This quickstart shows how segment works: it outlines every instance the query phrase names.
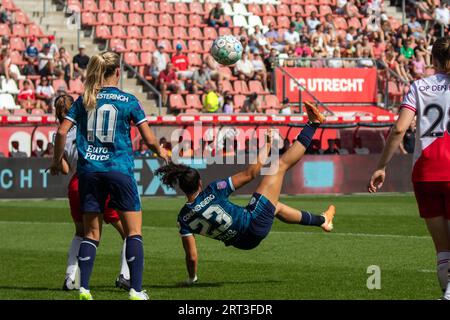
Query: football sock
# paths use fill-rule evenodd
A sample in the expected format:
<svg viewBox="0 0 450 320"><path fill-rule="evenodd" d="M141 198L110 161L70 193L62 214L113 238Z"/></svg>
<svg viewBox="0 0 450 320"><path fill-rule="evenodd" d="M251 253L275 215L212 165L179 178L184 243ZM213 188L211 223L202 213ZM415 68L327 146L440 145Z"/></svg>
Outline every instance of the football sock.
<svg viewBox="0 0 450 320"><path fill-rule="evenodd" d="M96 254L96 252L99 242L88 238L84 238L80 245L79 253L78 258L78 263L80 270L80 286L88 290L89 290L89 280L92 272Z"/></svg>
<svg viewBox="0 0 450 320"><path fill-rule="evenodd" d="M319 126L319 124L315 124L310 122L308 122L297 137L297 140L306 148L308 148L311 142L316 130Z"/></svg>
<svg viewBox="0 0 450 320"><path fill-rule="evenodd" d="M83 238L75 235L72 240L71 243L68 253L67 265L66 274L66 278L70 278L73 282L75 279L76 272L78 265L78 258L77 258L79 251L80 245L83 240Z"/></svg>
<svg viewBox="0 0 450 320"><path fill-rule="evenodd" d="M123 247L121 253L121 269L120 273L125 279L129 280L130 278L130 274L129 269L126 258L126 240L124 240L123 245Z"/></svg>
<svg viewBox="0 0 450 320"><path fill-rule="evenodd" d="M449 278L450 258L450 252L439 252L437 255L437 272L439 283L441 287L442 290L445 291L449 282Z"/></svg>
<svg viewBox="0 0 450 320"><path fill-rule="evenodd" d="M301 211L302 215L301 219L299 223L299 224L303 225L312 226L321 226L325 221L325 217L318 215L313 214L307 211Z"/></svg>
<svg viewBox="0 0 450 320"><path fill-rule="evenodd" d="M125 253L130 273L130 283L131 287L136 291L140 292L142 289L142 281L144 261L144 255L142 237L139 235L134 235L126 238L126 248Z"/></svg>

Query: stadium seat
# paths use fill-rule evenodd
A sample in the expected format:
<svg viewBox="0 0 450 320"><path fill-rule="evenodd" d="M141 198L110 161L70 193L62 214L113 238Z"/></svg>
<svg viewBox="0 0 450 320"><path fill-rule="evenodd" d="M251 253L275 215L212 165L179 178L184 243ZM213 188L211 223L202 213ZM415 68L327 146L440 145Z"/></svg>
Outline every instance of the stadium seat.
<svg viewBox="0 0 450 320"><path fill-rule="evenodd" d="M0 93L0 108L8 109L11 110L18 109L21 107L17 105L16 104L14 98L11 94L7 93Z"/></svg>
<svg viewBox="0 0 450 320"><path fill-rule="evenodd" d="M99 12L97 16L97 23L95 24L102 25L113 25L112 19L110 14L105 12Z"/></svg>
<svg viewBox="0 0 450 320"><path fill-rule="evenodd" d="M205 13L202 3L198 2L191 2L189 5L189 13L192 14L204 15Z"/></svg>
<svg viewBox="0 0 450 320"><path fill-rule="evenodd" d="M225 66L220 66L222 67L219 67L218 71L219 73L224 75L228 78L232 80L236 79L235 78L232 73L231 69L229 67Z"/></svg>
<svg viewBox="0 0 450 320"><path fill-rule="evenodd" d="M337 17L335 16L333 21L337 29L343 30L347 30L348 29L348 25L346 19L343 17Z"/></svg>
<svg viewBox="0 0 450 320"><path fill-rule="evenodd" d="M274 95L268 95L266 96L265 97L265 103L267 107L267 108L276 109L278 110L282 108L281 107L278 97Z"/></svg>
<svg viewBox="0 0 450 320"><path fill-rule="evenodd" d="M166 39L162 39L158 41L158 45L163 45L165 49L165 51L166 51L170 53L174 52L175 51L172 46L171 41Z"/></svg>
<svg viewBox="0 0 450 320"><path fill-rule="evenodd" d="M24 12L20 10L21 11L16 11L14 14L15 24L23 24L25 25L30 23L30 21L28 17Z"/></svg>
<svg viewBox="0 0 450 320"><path fill-rule="evenodd" d="M214 41L215 40L206 40L204 41L203 42L203 52L206 53L206 52L210 52L212 45Z"/></svg>
<svg viewBox="0 0 450 320"><path fill-rule="evenodd" d="M290 25L291 21L291 19L289 17L285 16L279 16L277 19L277 24L278 28L284 28L288 29Z"/></svg>
<svg viewBox="0 0 450 320"><path fill-rule="evenodd" d="M143 39L144 38L149 39L157 39L159 36L154 26L144 26L142 30Z"/></svg>
<svg viewBox="0 0 450 320"><path fill-rule="evenodd" d="M226 2L225 1L222 5L222 9L224 10L224 14L227 16L232 16L236 13L234 13L232 8L230 4Z"/></svg>
<svg viewBox="0 0 450 320"><path fill-rule="evenodd" d="M314 5L306 5L305 8L305 13L307 17L308 15L308 18L311 14L311 12L315 11L318 15L319 13L317 7Z"/></svg>
<svg viewBox="0 0 450 320"><path fill-rule="evenodd" d="M0 24L0 36L8 36L8 38L11 34L11 31L8 25L6 24Z"/></svg>
<svg viewBox="0 0 450 320"><path fill-rule="evenodd" d="M200 55L201 54L195 53L190 52L188 55L188 57L190 65L195 66L197 67L202 65L203 61Z"/></svg>
<svg viewBox="0 0 450 320"><path fill-rule="evenodd" d="M156 1L144 1L144 9L145 13L150 13L155 14L153 13L158 13L159 11L158 5Z"/></svg>
<svg viewBox="0 0 450 320"><path fill-rule="evenodd" d="M129 8L130 12L137 13L141 14L145 12L144 9L143 3L139 0L131 0L129 6Z"/></svg>
<svg viewBox="0 0 450 320"><path fill-rule="evenodd" d="M95 13L99 12L99 7L98 9L97 2L94 0L84 0L83 3L83 12L91 12Z"/></svg>
<svg viewBox="0 0 450 320"><path fill-rule="evenodd" d="M147 26L158 26L159 24L157 16L153 13L146 13L144 16L144 24Z"/></svg>
<svg viewBox="0 0 450 320"><path fill-rule="evenodd" d="M143 26L145 25L142 19L142 15L138 13L130 13L128 16L128 23L132 25L139 26Z"/></svg>
<svg viewBox="0 0 450 320"><path fill-rule="evenodd" d="M198 27L190 27L188 32L189 34L189 38L195 40L199 40L204 39L204 37L200 28ZM220 33L220 28L219 31Z"/></svg>
<svg viewBox="0 0 450 320"><path fill-rule="evenodd" d="M111 33L109 27L108 27L104 25L100 25L95 28L95 37L98 39L110 39L112 38Z"/></svg>
<svg viewBox="0 0 450 320"><path fill-rule="evenodd" d="M202 104L201 102L198 94L190 94L186 95L186 104L187 108L192 108L201 110L202 108Z"/></svg>
<svg viewBox="0 0 450 320"><path fill-rule="evenodd" d="M128 13L130 12L127 1L121 0L115 0L114 3L114 7L115 11L121 12L124 13Z"/></svg>
<svg viewBox="0 0 450 320"><path fill-rule="evenodd" d="M198 40L189 40L188 43L188 48L190 52L197 53L203 53L203 48L201 42Z"/></svg>
<svg viewBox="0 0 450 320"><path fill-rule="evenodd" d="M264 109L265 114L272 115L280 114L278 113L280 112L276 109L271 108L267 108L265 104L262 106L264 106L263 111Z"/></svg>
<svg viewBox="0 0 450 320"><path fill-rule="evenodd" d="M204 27L205 25L203 21L203 18L199 15L195 14L191 14L189 17L189 25L192 26L200 27Z"/></svg>
<svg viewBox="0 0 450 320"><path fill-rule="evenodd" d="M140 42L138 39L130 38L129 37L126 41L126 51L136 52L140 52L141 51Z"/></svg>
<svg viewBox="0 0 450 320"><path fill-rule="evenodd" d="M275 5L269 4L266 4L262 5L262 15L265 16L276 16L277 14L276 10L274 6Z"/></svg>
<svg viewBox="0 0 450 320"><path fill-rule="evenodd" d="M26 49L25 43L23 42L22 38L18 37L13 37L11 38L10 39L10 49L13 50L21 51L25 51Z"/></svg>
<svg viewBox="0 0 450 320"><path fill-rule="evenodd" d="M263 24L260 17L259 16L255 16L253 15L248 17L248 27L250 28L254 28L252 27L258 26L262 28L263 26Z"/></svg>
<svg viewBox="0 0 450 320"><path fill-rule="evenodd" d="M123 39L115 38L111 38L109 42L109 47L115 51L119 52L123 52L126 48L125 44Z"/></svg>
<svg viewBox="0 0 450 320"><path fill-rule="evenodd" d="M234 95L233 97L234 109L242 109L244 102L247 96L238 94L239 95Z"/></svg>
<svg viewBox="0 0 450 320"><path fill-rule="evenodd" d="M185 113L188 114L199 114L200 112L200 110L194 109L185 109Z"/></svg>
<svg viewBox="0 0 450 320"><path fill-rule="evenodd" d="M82 94L84 91L84 87L83 82L82 82L80 77L77 77L79 78L69 80L69 93Z"/></svg>
<svg viewBox="0 0 450 320"><path fill-rule="evenodd" d="M184 40L180 39L175 39L177 40L173 40L173 44L172 47L175 48L179 43L182 47L182 51L184 52L187 52L188 50L188 48Z"/></svg>
<svg viewBox="0 0 450 320"><path fill-rule="evenodd" d="M19 37L24 38L28 36L28 34L25 28L25 25L21 24L14 24L12 27L12 35L15 36Z"/></svg>
<svg viewBox="0 0 450 320"><path fill-rule="evenodd" d="M158 27L158 38L163 39L173 39L173 35L171 29L167 26L162 26Z"/></svg>
<svg viewBox="0 0 450 320"><path fill-rule="evenodd" d="M161 2L159 2L159 11L161 14L165 14L168 13L173 14L174 12L174 8L172 3L163 1Z"/></svg>
<svg viewBox="0 0 450 320"><path fill-rule="evenodd" d="M64 88L67 92L68 88L66 82L62 79L54 79L52 83L52 88L53 86L55 93L60 87L64 87Z"/></svg>
<svg viewBox="0 0 450 320"><path fill-rule="evenodd" d="M268 26L271 24L273 24L275 26L277 25L277 21L276 21L275 17L271 16L263 16L262 21L263 21L263 25Z"/></svg>
<svg viewBox="0 0 450 320"><path fill-rule="evenodd" d="M282 16L292 16L291 12L288 5L286 4L281 4L277 5L277 15Z"/></svg>
<svg viewBox="0 0 450 320"><path fill-rule="evenodd" d="M219 83L222 85L223 91L223 92L227 91L233 94L235 93L235 92L230 82L231 81L225 80L223 80Z"/></svg>
<svg viewBox="0 0 450 320"><path fill-rule="evenodd" d="M235 80L233 84L234 92L238 94L242 94L246 95L250 93L246 82L241 80Z"/></svg>
<svg viewBox="0 0 450 320"><path fill-rule="evenodd" d="M185 15L189 14L189 9L186 3L180 2L176 2L174 5L174 12L176 13L185 14Z"/></svg>
<svg viewBox="0 0 450 320"><path fill-rule="evenodd" d="M357 17L354 17L350 18L347 22L347 23L349 27L352 26L356 29L357 29L357 30L361 28L361 24L360 19L356 18Z"/></svg>
<svg viewBox="0 0 450 320"><path fill-rule="evenodd" d="M149 51L151 52L156 51L156 46L154 40L150 39L142 39L141 42L141 49L144 51Z"/></svg>
<svg viewBox="0 0 450 320"><path fill-rule="evenodd" d="M333 14L333 12L330 6L328 5L321 5L319 8L319 10L320 16L324 16L328 14Z"/></svg>
<svg viewBox="0 0 450 320"><path fill-rule="evenodd" d="M293 16L294 14L294 17L297 12L299 12L300 13L302 17L306 17L306 15L304 11L303 6L302 6L298 4L292 4L291 7L291 12Z"/></svg>
<svg viewBox="0 0 450 320"><path fill-rule="evenodd" d="M220 27L219 30L219 34L220 36L227 35L232 35L232 32L230 28L222 27ZM249 18L251 18L250 16Z"/></svg>
<svg viewBox="0 0 450 320"><path fill-rule="evenodd" d="M249 5L248 3L248 12L254 14L252 15L261 16L262 14L262 13L261 9L259 5L254 3L250 3Z"/></svg>
<svg viewBox="0 0 450 320"><path fill-rule="evenodd" d="M9 116L10 114L10 112L6 109L4 109L0 108L0 116Z"/></svg>
<svg viewBox="0 0 450 320"><path fill-rule="evenodd" d="M124 61L128 64L132 66L140 66L144 64L140 61L140 60L138 56L135 52L126 52L124 55Z"/></svg>
<svg viewBox="0 0 450 320"><path fill-rule="evenodd" d="M40 109L32 109L31 114L34 115L43 115L45 114L44 110Z"/></svg>
<svg viewBox="0 0 450 320"><path fill-rule="evenodd" d="M164 13L166 14L160 14L159 16L159 20L158 20L160 25L165 26L173 26L174 24L172 17L170 14Z"/></svg>
<svg viewBox="0 0 450 320"><path fill-rule="evenodd" d="M17 110L13 110L13 115L18 116L27 116L28 114L28 112L24 109L15 109Z"/></svg>
<svg viewBox="0 0 450 320"><path fill-rule="evenodd" d="M187 34L186 29L185 27L184 27L177 26L173 28L173 35L175 39L181 39L186 40L190 39L190 36Z"/></svg>
<svg viewBox="0 0 450 320"><path fill-rule="evenodd" d="M142 65L151 65L153 57L152 58L152 54L153 52L148 51L144 51L140 53L140 61Z"/></svg>
<svg viewBox="0 0 450 320"><path fill-rule="evenodd" d="M182 109L186 109L187 107L181 94L171 94L169 97L169 103L171 108L180 110Z"/></svg>
<svg viewBox="0 0 450 320"><path fill-rule="evenodd" d="M127 33L129 37L137 39L142 39L141 28L135 25L132 25L127 27Z"/></svg>
<svg viewBox="0 0 450 320"><path fill-rule="evenodd" d="M247 28L248 26L247 20L245 16L240 15L237 15L233 16L233 25L236 27L242 27Z"/></svg>
<svg viewBox="0 0 450 320"><path fill-rule="evenodd" d="M179 26L188 27L189 25L189 23L186 15L182 14L176 14L174 17L174 24L175 26Z"/></svg>
<svg viewBox="0 0 450 320"><path fill-rule="evenodd" d="M249 81L248 86L249 84L249 91L251 92L255 92L258 94L267 94L267 93L263 88L261 81L251 80L253 81Z"/></svg>
<svg viewBox="0 0 450 320"><path fill-rule="evenodd" d="M212 27L207 27L203 29L204 31L204 38L206 39L210 39L214 40L218 37L216 29Z"/></svg>
<svg viewBox="0 0 450 320"><path fill-rule="evenodd" d="M114 12L112 16L112 20L114 25L119 25L126 26L130 23L128 23L128 19L126 15L124 13L120 12Z"/></svg>
<svg viewBox="0 0 450 320"><path fill-rule="evenodd" d="M97 24L97 20L95 16L92 12L82 12L81 17L81 21L82 25L88 26L92 26Z"/></svg>
<svg viewBox="0 0 450 320"><path fill-rule="evenodd" d="M112 2L109 0L99 0L99 4L98 8L100 12L111 12L109 13L115 12L115 9Z"/></svg>
<svg viewBox="0 0 450 320"><path fill-rule="evenodd" d="M113 25L111 29L112 37L116 38L125 39L128 37L128 36L125 29L122 25Z"/></svg>
<svg viewBox="0 0 450 320"><path fill-rule="evenodd" d="M232 9L234 14L236 15L240 15L247 16L251 15L247 10L246 5L240 2L233 2L233 9Z"/></svg>

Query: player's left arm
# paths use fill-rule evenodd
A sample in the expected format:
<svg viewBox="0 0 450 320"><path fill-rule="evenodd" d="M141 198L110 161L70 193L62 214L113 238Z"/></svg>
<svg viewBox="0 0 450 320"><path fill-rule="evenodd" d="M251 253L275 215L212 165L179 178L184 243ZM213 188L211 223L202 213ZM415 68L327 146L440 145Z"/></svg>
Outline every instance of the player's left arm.
<svg viewBox="0 0 450 320"><path fill-rule="evenodd" d="M196 241L194 235L190 234L191 235L186 235L181 237L183 246L185 253L185 258L187 270L189 276L185 283L187 285L191 285L197 282L198 255L197 250Z"/></svg>
<svg viewBox="0 0 450 320"><path fill-rule="evenodd" d="M266 143L265 147L266 147L265 154L264 152L259 155L258 154L257 163L249 165L246 169L232 176L231 177L231 181L234 188L236 190L249 183L258 176L270 152L272 144L272 132L273 131L269 130L266 136Z"/></svg>
<svg viewBox="0 0 450 320"><path fill-rule="evenodd" d="M64 150L68 133L74 124L71 120L65 119L61 124L58 129L55 139L54 152L52 163L50 167L50 171L52 175L56 175L60 172L62 172L62 159L64 154Z"/></svg>

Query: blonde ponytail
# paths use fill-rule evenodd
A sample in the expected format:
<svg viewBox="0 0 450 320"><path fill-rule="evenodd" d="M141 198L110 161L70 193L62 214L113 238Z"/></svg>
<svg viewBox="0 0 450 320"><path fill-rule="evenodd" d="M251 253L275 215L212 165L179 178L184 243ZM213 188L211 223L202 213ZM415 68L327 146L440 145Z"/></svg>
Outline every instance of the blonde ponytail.
<svg viewBox="0 0 450 320"><path fill-rule="evenodd" d="M83 95L83 103L87 111L95 109L97 101L97 95L99 91L103 86L105 79L113 75L116 69L120 67L120 58L118 54L114 52L108 51L100 54L95 55L90 58L87 68L85 84L85 91Z"/></svg>
<svg viewBox="0 0 450 320"><path fill-rule="evenodd" d="M434 62L435 66L441 71L450 76L450 36L446 36L436 40L433 45L432 50L432 55Z"/></svg>

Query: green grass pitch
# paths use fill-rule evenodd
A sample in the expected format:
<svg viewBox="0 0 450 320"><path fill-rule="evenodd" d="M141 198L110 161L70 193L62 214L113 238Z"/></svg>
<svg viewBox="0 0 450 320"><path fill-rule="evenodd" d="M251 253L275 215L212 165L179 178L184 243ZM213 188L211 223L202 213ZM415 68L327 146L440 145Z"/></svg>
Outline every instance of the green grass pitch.
<svg viewBox="0 0 450 320"><path fill-rule="evenodd" d="M435 257L432 242L419 215L413 195L394 195L314 196L288 197L281 198L285 203L297 208L303 208L315 212L321 212L331 202L338 207L334 233L326 234L319 229L294 225L286 225L276 221L270 234L255 251L243 251L225 247L221 242L197 236L199 251L199 284L189 288L178 287L178 283L186 278L184 257L176 225L176 215L184 200L180 198L143 198L144 218L143 230L145 254L144 287L152 299L408 299L436 299L440 295L435 274ZM61 288L65 272L66 254L73 232L67 201L61 200L21 201L0 201L0 299L77 299L77 292L63 292ZM113 287L119 268L121 239L111 226L105 226L91 281L91 290L95 299L127 299L126 293ZM366 285L368 276L367 269L371 264L381 267L381 290L369 290ZM246 204L249 198L234 198L235 203Z"/></svg>

